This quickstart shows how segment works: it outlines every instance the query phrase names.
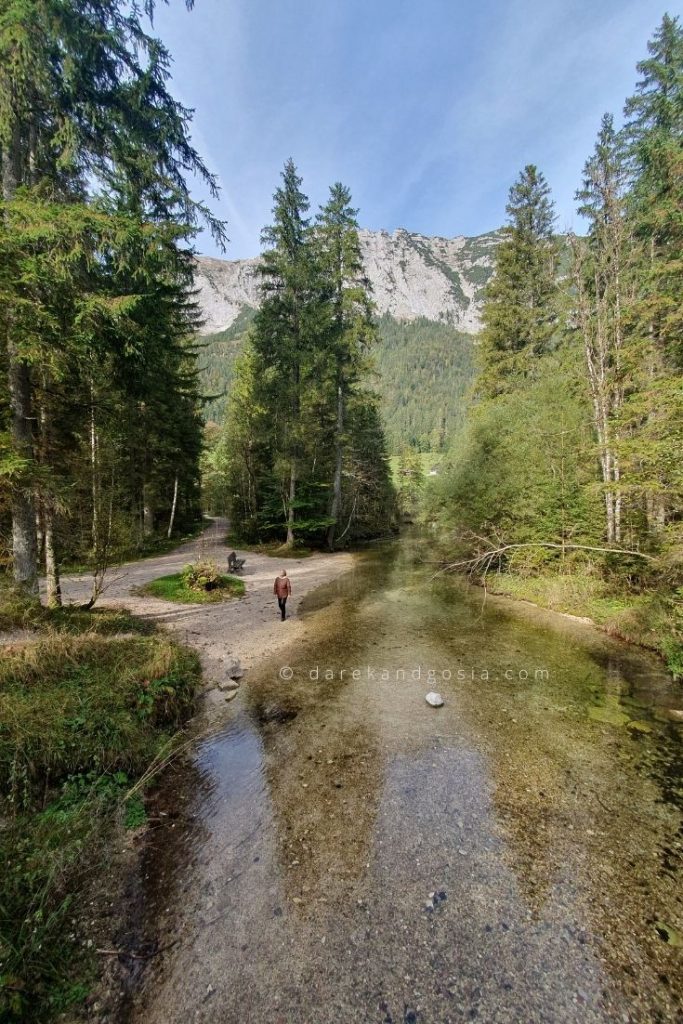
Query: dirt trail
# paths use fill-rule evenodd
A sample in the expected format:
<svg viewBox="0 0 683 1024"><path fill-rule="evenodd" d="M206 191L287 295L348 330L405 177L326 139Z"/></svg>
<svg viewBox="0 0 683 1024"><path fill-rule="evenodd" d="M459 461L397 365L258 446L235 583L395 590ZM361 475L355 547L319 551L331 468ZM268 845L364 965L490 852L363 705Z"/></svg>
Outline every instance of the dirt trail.
<svg viewBox="0 0 683 1024"><path fill-rule="evenodd" d="M305 632L304 624L297 616L297 609L302 598L316 587L337 577L353 566L353 556L347 553L331 554L319 553L306 558L281 560L261 554L238 550L238 555L247 559L241 574L246 586L245 597L213 605L195 605L175 604L132 592L155 578L180 571L183 566L201 557L211 558L226 572L230 549L224 542L227 526L226 519L218 518L196 539L165 555L126 564L110 570L105 592L97 603L99 607L126 607L139 616L153 619L171 630L200 653L206 686L210 689L225 676L225 663L238 658L245 669L252 667L263 657L275 654ZM273 580L284 565L292 579L293 596L288 603L288 619L282 623L273 593ZM63 577L62 588L65 603L86 601L90 595L91 577L79 575Z"/></svg>

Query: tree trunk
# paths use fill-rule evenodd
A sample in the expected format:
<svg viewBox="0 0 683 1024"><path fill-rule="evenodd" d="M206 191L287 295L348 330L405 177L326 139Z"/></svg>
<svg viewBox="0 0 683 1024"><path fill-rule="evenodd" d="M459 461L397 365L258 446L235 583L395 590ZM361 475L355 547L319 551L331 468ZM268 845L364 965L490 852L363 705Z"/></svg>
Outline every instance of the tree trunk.
<svg viewBox="0 0 683 1024"><path fill-rule="evenodd" d="M44 532L45 554L46 583L47 603L48 607L60 607L62 603L61 586L57 562L55 554L53 512L47 506L44 510Z"/></svg>
<svg viewBox="0 0 683 1024"><path fill-rule="evenodd" d="M14 489L11 502L13 568L15 583L30 596L38 595L36 512L34 496L30 483L24 481L19 487ZM8 318L7 355L9 397L10 401L10 433L15 452L30 465L34 459L31 405L32 392L30 367L23 359L13 336L11 312ZM21 142L19 126L15 121L9 141L2 149L2 190L4 202L9 202L13 199L21 179Z"/></svg>
<svg viewBox="0 0 683 1024"><path fill-rule="evenodd" d="M94 385L91 380L90 430L91 489L92 511L92 520L91 527L93 551L97 551L99 542L99 484L98 477L97 438L94 398Z"/></svg>
<svg viewBox="0 0 683 1024"><path fill-rule="evenodd" d="M167 537L170 541L172 535L177 505L178 489L178 475L176 472L174 484L174 491L169 525L167 533Z"/></svg>
<svg viewBox="0 0 683 1024"><path fill-rule="evenodd" d="M54 497L44 491L42 499L43 552L46 575L46 594L48 607L60 607L62 603L61 588L58 566L55 551L54 528ZM51 438L50 413L46 390L47 374L43 375L43 387L44 391L40 411L40 445L39 449L41 465L47 467L49 463Z"/></svg>
<svg viewBox="0 0 683 1024"><path fill-rule="evenodd" d="M292 458L290 472L290 479L289 498L287 520L287 530L286 547L293 548L295 543L294 524L294 503L296 496L296 484L297 480L296 469L296 461Z"/></svg>
<svg viewBox="0 0 683 1024"><path fill-rule="evenodd" d="M343 390L340 383L337 390L337 417L335 442L336 446L336 453L332 500L330 510L330 516L333 520L327 530L327 544L331 551L334 546L334 542L341 505L341 495L343 452L344 406Z"/></svg>
<svg viewBox="0 0 683 1024"><path fill-rule="evenodd" d="M143 534L146 538L152 536L154 532L154 511L152 495L152 489L149 483L143 484Z"/></svg>

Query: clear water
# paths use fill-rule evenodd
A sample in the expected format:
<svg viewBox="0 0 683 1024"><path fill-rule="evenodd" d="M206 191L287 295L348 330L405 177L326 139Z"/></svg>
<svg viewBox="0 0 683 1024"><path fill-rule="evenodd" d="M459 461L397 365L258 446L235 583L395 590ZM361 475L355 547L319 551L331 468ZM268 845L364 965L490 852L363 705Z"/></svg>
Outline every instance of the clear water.
<svg viewBox="0 0 683 1024"><path fill-rule="evenodd" d="M483 592L432 575L418 540L375 548L350 575L312 595L304 608L306 636L289 653L248 678L215 735L199 740L192 761L167 776L158 795L145 857L140 929L148 941L171 947L150 962L130 1007L130 1019L150 1024L194 1021L305 1024L419 1022L653 1022L681 1020L683 904L678 871L681 857L681 728L668 713L683 706L683 693L656 660L574 622L526 606L484 598ZM432 709L424 699L430 689L441 693L445 706Z"/></svg>

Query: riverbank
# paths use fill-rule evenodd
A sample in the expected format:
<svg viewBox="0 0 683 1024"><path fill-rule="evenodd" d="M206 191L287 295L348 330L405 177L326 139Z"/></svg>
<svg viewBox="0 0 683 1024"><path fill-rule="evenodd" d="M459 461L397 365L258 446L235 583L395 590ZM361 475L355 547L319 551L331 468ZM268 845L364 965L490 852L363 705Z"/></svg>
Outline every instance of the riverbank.
<svg viewBox="0 0 683 1024"><path fill-rule="evenodd" d="M181 571L188 563L206 559L214 562L221 572L227 573L230 548L225 543L227 520L217 517L200 537L162 556L120 566L113 573L97 606L110 609L125 608L141 619L163 625L179 640L195 650L201 661L204 689L211 691L226 678L227 668L237 660L246 671L301 637L305 629L297 614L299 604L308 593L322 584L334 581L354 565L354 556L348 553L317 553L288 559L284 565L280 558L261 553L237 549L238 557L247 559L239 575L245 586L245 596L212 605L170 603L146 593L145 588L155 580ZM285 566L292 582L292 597L288 600L287 620L282 623L273 593L273 580ZM90 583L88 577L78 575L63 577L62 588L65 602L78 603L88 598Z"/></svg>
<svg viewBox="0 0 683 1024"><path fill-rule="evenodd" d="M174 746L184 723L194 711L200 664L195 654L149 624L120 611L47 611L26 607L26 617L35 628L3 646L0 681L0 859L4 867L0 881L0 1020L41 1022L76 1017L99 973L103 962L97 950L109 933L129 859L134 853L130 836L145 820L145 808L134 784Z"/></svg>
<svg viewBox="0 0 683 1024"><path fill-rule="evenodd" d="M158 826L147 832L137 910L138 940L160 950L131 985L126 1024L213 1024L246 1018L253 1024L303 1020L324 1024L360 1021L550 1020L570 1024L651 1023L677 1021L681 1005L678 937L682 932L676 862L680 813L677 780L679 691L652 657L572 620L507 600L491 600L456 581L432 580L419 543L406 539L367 553L354 571L306 601L305 638L251 671L220 725L198 739L188 758L170 770L153 797ZM445 705L436 711L424 699L432 687L442 694Z"/></svg>
<svg viewBox="0 0 683 1024"><path fill-rule="evenodd" d="M115 1006L121 995L117 949L133 964L146 954L130 935L132 900L127 890L140 875L140 856L147 815L137 783L181 742L187 721L201 709L214 715L226 706L226 695L218 686L236 660L248 671L307 634L296 612L303 598L322 583L331 583L353 564L352 556L318 554L286 563L294 585L286 622L281 621L271 588L282 563L260 553L248 553L243 573L246 595L212 606L171 603L144 593L144 586L202 557L228 567L224 520L217 520L199 537L165 554L115 568L96 610L85 612L77 606L88 597L91 581L84 575L66 575L61 583L66 606L54 611L7 596L0 604L0 641L3 657L0 673L0 721L10 724L0 731L0 856L7 867L0 884L0 1018L9 1020L38 1022L98 1015L103 1005Z"/></svg>
<svg viewBox="0 0 683 1024"><path fill-rule="evenodd" d="M488 593L532 604L594 626L608 635L658 654L666 664L674 679L678 681L683 680L683 595L656 593L624 595L612 592L600 581L590 577L573 575L531 576L492 572L486 576L485 586Z"/></svg>

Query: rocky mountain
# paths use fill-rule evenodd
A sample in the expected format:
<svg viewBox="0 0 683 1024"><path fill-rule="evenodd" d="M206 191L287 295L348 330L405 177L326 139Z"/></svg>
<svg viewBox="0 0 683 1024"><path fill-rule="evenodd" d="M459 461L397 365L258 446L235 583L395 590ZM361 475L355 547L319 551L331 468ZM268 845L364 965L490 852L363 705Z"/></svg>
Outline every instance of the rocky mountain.
<svg viewBox="0 0 683 1024"><path fill-rule="evenodd" d="M373 289L373 296L380 316L388 315L397 320L407 322L423 319L450 325L459 332L476 333L480 325L479 316L481 293L491 273L494 249L501 235L494 232L470 238L460 236L453 238L429 237L401 230L392 232L360 230L360 238L365 268ZM259 300L258 259L228 260L198 257L196 282L199 292L199 302L205 321L203 333L212 335L227 330L246 309L256 309Z"/></svg>

